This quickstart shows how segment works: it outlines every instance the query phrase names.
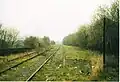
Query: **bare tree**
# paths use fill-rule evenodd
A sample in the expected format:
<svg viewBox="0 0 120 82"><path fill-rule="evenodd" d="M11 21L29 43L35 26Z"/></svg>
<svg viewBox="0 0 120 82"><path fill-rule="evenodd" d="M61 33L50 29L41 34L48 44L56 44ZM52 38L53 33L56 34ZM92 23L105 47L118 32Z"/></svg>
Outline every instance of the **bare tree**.
<svg viewBox="0 0 120 82"><path fill-rule="evenodd" d="M2 29L0 24L0 48L3 48L14 47L15 42L18 40L18 36L19 32L15 29L11 28L4 28L6 27L3 28Z"/></svg>
<svg viewBox="0 0 120 82"><path fill-rule="evenodd" d="M10 47L14 47L15 42L17 42L18 38L18 36L19 32L15 29L9 28L11 29L7 29L7 33L6 40L10 46Z"/></svg>

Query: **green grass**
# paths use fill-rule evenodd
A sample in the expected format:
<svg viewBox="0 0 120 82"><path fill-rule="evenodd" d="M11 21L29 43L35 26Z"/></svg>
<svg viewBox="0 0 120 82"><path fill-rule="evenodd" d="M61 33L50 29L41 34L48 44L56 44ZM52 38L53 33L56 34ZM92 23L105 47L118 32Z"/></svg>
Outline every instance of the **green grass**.
<svg viewBox="0 0 120 82"><path fill-rule="evenodd" d="M97 75L98 71L100 71L102 68L102 55L96 52L94 53L90 51L86 50L83 50L76 47L66 46L62 46L61 48L49 62L38 72L32 80L35 81L46 81L44 80L51 81L66 81L64 80L70 81L68 80L77 81L86 81L91 80L92 77ZM94 68L91 67L95 66L94 67Z"/></svg>
<svg viewBox="0 0 120 82"><path fill-rule="evenodd" d="M3 71L3 70L13 66L21 62L33 57L38 54L36 53L27 55L28 56L22 57L23 56L25 55L29 52L25 52L27 53L14 54L9 55L7 56L3 56L4 58L5 59L1 60L0 65L0 72ZM4 61L6 60L10 60L18 57L21 57L21 58L18 59L13 61ZM38 52L40 53L44 51L46 50L42 50L40 51Z"/></svg>
<svg viewBox="0 0 120 82"><path fill-rule="evenodd" d="M103 71L99 72L98 76L93 79L94 80L98 80L111 81L118 81L119 79L119 62L118 58L114 57L115 56L106 55L105 59L106 65Z"/></svg>
<svg viewBox="0 0 120 82"><path fill-rule="evenodd" d="M34 54L27 56L13 61L8 62L4 62L0 63L0 71L4 70L4 69L8 68L17 64L30 58L36 55L37 54Z"/></svg>
<svg viewBox="0 0 120 82"><path fill-rule="evenodd" d="M103 68L103 58L102 54L101 54L97 52L93 52L89 50L84 50L77 47L65 46L63 47L66 48L66 53L65 54L67 59L80 59L84 60L89 61L92 68L92 70L90 76L87 77L87 80L91 80L92 79L96 76L98 75L99 71L101 71ZM84 78L86 78L85 76Z"/></svg>
<svg viewBox="0 0 120 82"><path fill-rule="evenodd" d="M8 71L3 74L2 75L0 80L13 81L13 80L18 81L25 81L37 68L42 62L44 60L44 56L40 56L38 57L37 57L31 60L20 65L19 66ZM3 76L7 75L6 76L6 77Z"/></svg>
<svg viewBox="0 0 120 82"><path fill-rule="evenodd" d="M65 53L67 54L67 58L73 59L76 58L74 59L79 59L79 58L84 60L88 60L91 61L91 66L93 67L92 69L92 73L89 78L89 80L93 80L104 81L118 81L119 79L119 61L118 59L120 58L117 58L108 54L107 54L105 58L106 66L103 70L103 58L102 54L101 54L97 52L93 52L88 50L84 50L76 47L66 46L64 47L67 47L66 51L67 50L69 50Z"/></svg>
<svg viewBox="0 0 120 82"><path fill-rule="evenodd" d="M117 58L110 56L106 56L106 65L107 63L105 70L103 70L103 55L98 52L95 52L88 50L81 49L77 47L70 46L66 46L62 45L59 51L54 55L50 61L44 65L42 69L32 78L32 81L89 81L93 80L104 81L117 81L119 77L118 76L119 69L118 66L119 62L116 61L118 61ZM50 55L48 54L52 54L54 51L59 45L56 45L52 50L46 53L46 55L44 54L31 60L26 62L21 65L20 64L17 68L13 68L12 70L6 72L0 76L0 80L6 80L10 81L14 80L19 81L24 81L39 67L42 62L43 61ZM18 62L18 60L14 62L10 63L3 63L3 65L0 65L1 67L0 69L3 69L6 65L8 66L21 61L25 59L20 59ZM13 57L8 56L11 58Z"/></svg>
<svg viewBox="0 0 120 82"><path fill-rule="evenodd" d="M0 75L0 80L3 81L23 81L27 80L28 77L42 64L46 59L53 50L54 52L54 49L51 50L51 51L44 53L47 55L45 56L41 55L26 62L16 67L11 69L12 70L9 70L4 73Z"/></svg>
<svg viewBox="0 0 120 82"><path fill-rule="evenodd" d="M3 63L16 58L21 57L27 54L33 52L31 51L32 52L27 52L15 54L11 54L6 56L0 56L0 63Z"/></svg>

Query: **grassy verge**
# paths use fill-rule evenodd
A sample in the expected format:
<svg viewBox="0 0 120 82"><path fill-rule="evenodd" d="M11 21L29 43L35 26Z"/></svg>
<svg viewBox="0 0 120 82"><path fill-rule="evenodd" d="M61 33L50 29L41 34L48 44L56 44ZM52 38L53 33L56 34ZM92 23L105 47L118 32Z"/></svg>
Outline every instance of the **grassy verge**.
<svg viewBox="0 0 120 82"><path fill-rule="evenodd" d="M67 80L78 81L83 80L81 81L91 80L93 77L98 75L98 71L102 70L102 55L96 52L94 53L90 51L86 50L82 50L76 47L67 46L63 46L47 64L38 72L32 80L34 81L38 80L36 81L46 81L44 80L51 81L63 81Z"/></svg>
<svg viewBox="0 0 120 82"><path fill-rule="evenodd" d="M22 64L16 67L11 69L11 70L6 71L5 73L0 75L0 80L3 81L23 81L27 80L28 77L42 64L46 59L49 55L54 49L53 49L50 51L43 54L45 55L41 55L30 60L26 62L25 62Z"/></svg>
<svg viewBox="0 0 120 82"><path fill-rule="evenodd" d="M92 80L98 80L111 81L118 81L119 79L119 59L118 61L119 58L113 56L107 55L106 55L105 59L106 65L103 71L99 72L99 75Z"/></svg>
<svg viewBox="0 0 120 82"><path fill-rule="evenodd" d="M12 61L8 62L4 62L0 63L0 71L1 71L8 68L17 64L30 58L35 56L36 55L38 54L33 54L28 56Z"/></svg>
<svg viewBox="0 0 120 82"><path fill-rule="evenodd" d="M31 52L27 52L16 54L12 54L5 56L0 56L0 63L6 62L13 59L20 57L21 57L32 52L34 51L31 51Z"/></svg>
<svg viewBox="0 0 120 82"><path fill-rule="evenodd" d="M28 54L27 56L23 57L21 56L27 55L25 54L16 54L18 55L14 57L14 55L7 56L7 59L14 59L16 57L20 57L19 59L11 61L4 61L0 62L0 72L15 65L20 63L24 61L37 55L40 53L45 51L46 50L43 50L39 51L39 53Z"/></svg>

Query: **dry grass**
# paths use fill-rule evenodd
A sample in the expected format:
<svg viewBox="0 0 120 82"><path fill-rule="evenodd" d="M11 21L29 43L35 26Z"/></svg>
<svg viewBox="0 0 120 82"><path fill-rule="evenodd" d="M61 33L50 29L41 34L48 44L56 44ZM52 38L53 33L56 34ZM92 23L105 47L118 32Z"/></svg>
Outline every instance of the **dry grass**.
<svg viewBox="0 0 120 82"><path fill-rule="evenodd" d="M92 69L91 75L87 78L90 80L92 80L99 75L100 72L103 71L103 55L97 52L95 52L88 50L84 50L77 47L65 46L63 47L67 48L66 51L67 58L80 59L86 60L90 61Z"/></svg>
<svg viewBox="0 0 120 82"><path fill-rule="evenodd" d="M94 56L90 59L91 61L92 69L92 73L90 77L88 78L91 80L92 80L96 77L98 76L99 72L101 72L103 69L103 56L99 55L101 56L97 55L99 56Z"/></svg>

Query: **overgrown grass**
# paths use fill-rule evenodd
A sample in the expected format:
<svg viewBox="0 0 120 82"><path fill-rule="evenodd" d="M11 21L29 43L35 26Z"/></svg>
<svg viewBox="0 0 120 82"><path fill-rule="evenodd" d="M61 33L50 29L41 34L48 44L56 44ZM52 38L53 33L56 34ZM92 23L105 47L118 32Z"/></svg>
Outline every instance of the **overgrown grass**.
<svg viewBox="0 0 120 82"><path fill-rule="evenodd" d="M89 50L84 50L76 47L66 46L65 47L69 48L66 50L70 50L66 53L68 54L67 57L70 58L77 58L77 59L79 58L85 60L90 60L91 62L92 69L92 73L89 78L89 80L93 80L104 81L118 81L119 79L119 58L118 58L113 55L106 54L105 59L105 61L106 65L104 69L103 66L103 55L98 52L94 52Z"/></svg>
<svg viewBox="0 0 120 82"><path fill-rule="evenodd" d="M12 70L9 70L4 73L0 75L0 80L3 81L23 81L27 80L28 77L42 64L46 59L47 57L48 59L49 54L53 51L55 50L53 49L45 53L43 54L45 55L41 55L30 60L26 62L25 62L22 64L16 67L11 69Z"/></svg>
<svg viewBox="0 0 120 82"><path fill-rule="evenodd" d="M99 72L99 75L92 80L98 80L111 81L118 81L119 79L119 58L115 57L116 56L106 55L105 58L105 63L106 63L105 67L103 71Z"/></svg>
<svg viewBox="0 0 120 82"><path fill-rule="evenodd" d="M69 46L64 46L64 44L61 48L50 60L35 76L32 80L35 81L71 81L89 81L93 80L104 81L117 81L119 77L118 76L119 70L118 66L119 62L118 63L118 58L111 56L106 56L106 64L107 64L105 69L103 71L103 55L98 52L95 52L88 50L81 49L77 47ZM31 73L37 69L37 68L41 63L41 62L45 57L44 57L45 55L41 56L43 57L38 57L33 59L30 61L26 62L23 64L14 69L11 70L13 71L9 71L2 75L1 80L25 80ZM50 52L46 53L46 57L49 56L48 54L50 54L54 52L54 49L58 47L58 46L59 45L55 46L54 47Z"/></svg>
<svg viewBox="0 0 120 82"><path fill-rule="evenodd" d="M103 70L103 55L97 52L93 52L89 50L86 50L78 48L78 47L64 46L66 49L66 57L70 59L80 59L88 61L90 61L90 62L92 69L91 75L88 77L88 80L90 80L97 76L99 73L99 72Z"/></svg>
<svg viewBox="0 0 120 82"><path fill-rule="evenodd" d="M6 62L13 59L20 57L21 57L34 51L30 51L28 52L21 53L6 55L8 56L0 56L0 63Z"/></svg>
<svg viewBox="0 0 120 82"><path fill-rule="evenodd" d="M76 47L66 46L62 46L62 47L48 63L38 72L32 80L37 81L35 80L40 81L46 81L44 80L51 81L64 81L66 80L69 81L67 80L71 81L69 80L76 81L88 81L92 79L93 77L98 75L98 71L102 70L102 55L98 53L94 53L90 51L86 50L82 50Z"/></svg>

